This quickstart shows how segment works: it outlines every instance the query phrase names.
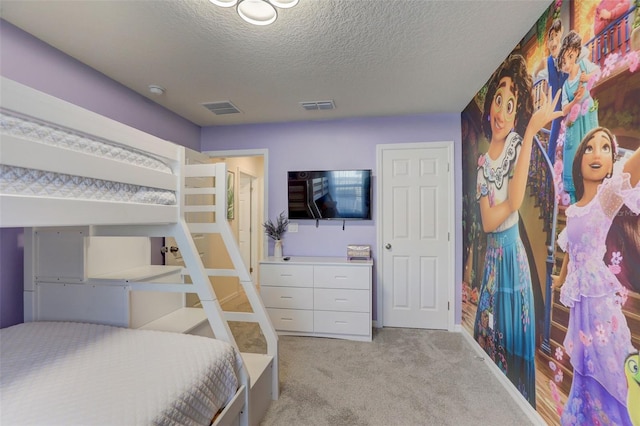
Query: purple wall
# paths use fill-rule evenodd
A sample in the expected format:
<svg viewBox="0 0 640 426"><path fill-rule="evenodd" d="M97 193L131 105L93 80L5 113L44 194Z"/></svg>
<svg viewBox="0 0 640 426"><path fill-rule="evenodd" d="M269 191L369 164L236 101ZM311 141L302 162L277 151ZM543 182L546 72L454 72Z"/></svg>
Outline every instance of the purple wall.
<svg viewBox="0 0 640 426"><path fill-rule="evenodd" d="M200 139L200 127L171 112L46 44L4 20L0 20L0 38L2 42L0 53L0 75L73 103L164 139L170 140L199 151ZM23 249L20 243L23 233L21 229L0 229L0 328L23 322Z"/></svg>
<svg viewBox="0 0 640 426"><path fill-rule="evenodd" d="M8 228L0 230L0 328L22 322L23 318L23 228Z"/></svg>
<svg viewBox="0 0 640 426"><path fill-rule="evenodd" d="M215 151L268 149L268 214L271 219L287 209L287 170L336 169L372 169L374 176L373 182L374 202L377 182L376 145L400 143L454 141L454 164L461 164L461 143L460 114L434 115L370 118L308 122L207 127L202 129L201 151ZM370 244L376 259L376 223L377 213L374 208L372 221L346 222L346 228L342 231L342 222L322 221L317 229L314 221L296 221L299 225L299 232L285 234L283 253L290 255L323 256L345 256L347 244ZM461 169L454 166L455 192L455 220L456 238L455 245L456 325L461 322L461 284L462 280L461 231ZM374 290L374 319L377 318L376 305L376 295Z"/></svg>
<svg viewBox="0 0 640 426"><path fill-rule="evenodd" d="M65 54L5 21L0 19L0 37L2 44L0 51L0 75L34 88L164 139L172 141L199 151L200 127L179 116Z"/></svg>
<svg viewBox="0 0 640 426"><path fill-rule="evenodd" d="M371 168L374 172L374 194L376 182L376 144L440 141L455 141L455 165L461 164L460 135L460 114L373 118L313 122L211 127L202 129L187 121L33 37L5 21L0 20L0 36L2 43L0 54L0 74L17 81L168 140L175 141L193 149L206 151L215 150L269 149L269 216L274 217L286 208L286 171L295 169L326 168ZM324 222L316 229L314 224L300 224L298 233L286 235L284 252L290 254L344 256L346 244L359 243L372 245L375 257L376 237L375 220L362 222L348 222L344 232L340 222ZM2 252L0 260L0 327L5 327L22 321L22 249L17 242L23 230L3 229L0 233ZM461 276L461 171L455 168L456 242L455 280L456 290L456 323L460 324L461 310L460 290Z"/></svg>

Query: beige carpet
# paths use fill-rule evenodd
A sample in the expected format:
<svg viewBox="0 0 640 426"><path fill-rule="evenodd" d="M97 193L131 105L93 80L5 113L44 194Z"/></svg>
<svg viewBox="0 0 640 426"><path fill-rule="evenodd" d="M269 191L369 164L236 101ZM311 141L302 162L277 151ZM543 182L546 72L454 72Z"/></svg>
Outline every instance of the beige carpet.
<svg viewBox="0 0 640 426"><path fill-rule="evenodd" d="M374 342L368 343L319 338L284 336L279 337L281 395L277 401L273 401L261 424L265 426L286 425L525 425L533 424L461 334L442 331L386 328L374 330ZM231 323L231 327L242 352L266 353L266 345L257 328L250 324Z"/></svg>

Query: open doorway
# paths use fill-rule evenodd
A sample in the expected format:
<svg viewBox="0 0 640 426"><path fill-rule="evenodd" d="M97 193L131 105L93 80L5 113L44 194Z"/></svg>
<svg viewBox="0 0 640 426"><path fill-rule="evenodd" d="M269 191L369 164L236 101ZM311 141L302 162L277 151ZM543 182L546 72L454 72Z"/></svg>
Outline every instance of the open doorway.
<svg viewBox="0 0 640 426"><path fill-rule="evenodd" d="M211 151L202 153L209 156L212 163L225 162L227 167L229 183L228 187L231 192L228 199L229 207L227 214L227 219L238 244L245 264L252 278L253 283L257 286L259 281L258 272L258 264L266 252L267 248L267 242L262 231L262 224L267 216L267 197L266 193L267 183L266 173L267 167L267 156L266 150L241 150L235 151L215 152ZM249 304L237 279L228 276L224 283L224 289L215 292L224 295L219 301L224 310L236 311ZM211 249L215 255L215 246Z"/></svg>

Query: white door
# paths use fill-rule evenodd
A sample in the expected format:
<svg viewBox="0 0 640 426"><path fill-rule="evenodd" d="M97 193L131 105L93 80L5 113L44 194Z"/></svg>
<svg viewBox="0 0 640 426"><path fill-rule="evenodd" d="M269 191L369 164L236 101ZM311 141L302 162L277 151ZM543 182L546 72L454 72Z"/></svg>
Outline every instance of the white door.
<svg viewBox="0 0 640 426"><path fill-rule="evenodd" d="M238 236L240 253L254 283L256 283L255 276L255 250L254 231L255 225L253 224L255 204L253 201L253 183L256 178L239 170L238 212Z"/></svg>
<svg viewBox="0 0 640 426"><path fill-rule="evenodd" d="M422 143L418 144L386 145L379 146L378 152L380 196L379 202L380 222L380 259L382 286L382 320L383 326L438 329L449 329L449 294L454 283L452 247L454 243L452 235L454 206L453 181L449 164L452 160L453 143Z"/></svg>

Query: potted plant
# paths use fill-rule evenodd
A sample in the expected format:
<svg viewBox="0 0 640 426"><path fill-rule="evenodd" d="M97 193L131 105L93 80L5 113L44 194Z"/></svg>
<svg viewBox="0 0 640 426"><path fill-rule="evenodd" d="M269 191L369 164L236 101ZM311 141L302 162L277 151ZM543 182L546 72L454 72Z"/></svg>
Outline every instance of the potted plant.
<svg viewBox="0 0 640 426"><path fill-rule="evenodd" d="M275 223L270 219L266 221L263 225L265 232L267 236L275 241L274 248L274 257L282 257L282 235L286 232L289 222L289 220L285 217L284 212L281 212L277 218Z"/></svg>

